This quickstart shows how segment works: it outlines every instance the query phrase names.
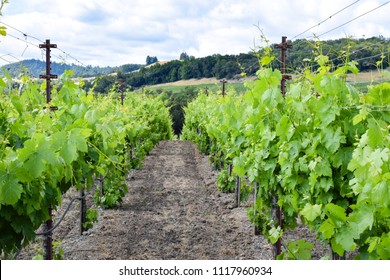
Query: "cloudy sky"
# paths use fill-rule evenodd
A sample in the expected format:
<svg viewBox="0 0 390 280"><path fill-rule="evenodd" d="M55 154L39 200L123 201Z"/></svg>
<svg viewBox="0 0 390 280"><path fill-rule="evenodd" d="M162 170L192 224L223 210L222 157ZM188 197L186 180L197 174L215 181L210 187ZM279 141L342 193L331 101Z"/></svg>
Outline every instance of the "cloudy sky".
<svg viewBox="0 0 390 280"><path fill-rule="evenodd" d="M113 66L129 63L145 63L146 56L157 56L160 61L179 58L180 53L185 52L196 57L202 57L216 53L225 54L247 53L256 45L261 44L259 28L272 43L280 42L282 36L286 36L290 39L325 20L322 24L295 38L304 38L325 33L383 4L388 3L380 8L320 37L320 39L330 39L351 36L357 38L381 35L390 39L390 0L248 0L242 1L234 0L90 0L11 0L3 8L0 25L8 24L7 32L18 39L8 36L0 39L0 65L25 59L35 58L42 59L42 51L36 47L39 43L33 36L41 40L49 39L72 57L67 56L58 50L53 50L53 59L57 61L59 56L69 63L77 63L73 58L86 65ZM335 13L350 5L350 7L335 15ZM20 31L30 36L25 37Z"/></svg>

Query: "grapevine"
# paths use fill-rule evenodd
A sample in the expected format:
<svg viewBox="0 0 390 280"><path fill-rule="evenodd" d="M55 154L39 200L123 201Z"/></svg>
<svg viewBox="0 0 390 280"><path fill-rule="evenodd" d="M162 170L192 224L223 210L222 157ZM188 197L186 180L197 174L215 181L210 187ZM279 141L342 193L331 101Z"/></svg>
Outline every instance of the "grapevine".
<svg viewBox="0 0 390 280"><path fill-rule="evenodd" d="M320 55L316 58L320 68L314 73L306 71L290 85L284 99L280 93L281 73L267 65L273 58L261 59L263 63L255 82L247 82L247 93L243 96L232 94L225 97L200 95L186 110L186 120L182 138L195 141L203 152L222 156L220 160L233 165L233 176L245 177L250 183L259 185L256 201L256 209L250 208L248 213L251 220L271 243L275 243L289 229L295 228L299 218L317 233L318 239L330 244L334 252L341 256L348 252L358 250L358 259L390 259L389 218L389 197L390 117L390 83L384 83L369 87L368 94L362 93L345 81L345 74L349 72L358 73L355 62L349 62L332 72L328 56ZM307 256L312 246L302 241L288 246L294 250L296 256ZM273 198L283 211L284 222L282 227L272 218ZM278 258L288 257L283 255Z"/></svg>
<svg viewBox="0 0 390 280"><path fill-rule="evenodd" d="M95 98L93 93L87 93L72 81L70 71L61 76L61 85L52 90L52 102L46 106L43 95L44 87L33 81L26 79L21 91L7 89L5 82L1 83L0 124L0 227L1 231L0 246L1 253L7 255L26 245L35 238L35 232L42 223L49 219L48 208L56 209L61 203L61 195L71 188L84 189L91 190L95 176L105 176L105 189L103 197L97 201L111 208L119 203L127 191L125 177L131 168L138 168L143 158L160 140L172 138L171 122L168 111L161 100L139 95L128 95L123 107L113 93ZM51 111L49 106L56 106L59 110ZM129 152L131 148L135 153L131 156Z"/></svg>

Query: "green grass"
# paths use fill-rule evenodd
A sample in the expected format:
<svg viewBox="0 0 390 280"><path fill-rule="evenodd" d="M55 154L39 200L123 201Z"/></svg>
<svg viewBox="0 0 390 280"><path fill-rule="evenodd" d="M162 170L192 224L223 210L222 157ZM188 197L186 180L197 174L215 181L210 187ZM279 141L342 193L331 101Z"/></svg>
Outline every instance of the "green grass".
<svg viewBox="0 0 390 280"><path fill-rule="evenodd" d="M185 85L177 85L173 84L157 85L148 87L148 90L155 91L161 91L166 92L179 93L184 91L188 88L198 90L203 90L203 91L207 88L208 91L213 92L222 92L222 85L219 81L218 83L204 83ZM368 92L368 86L378 84L379 82L372 81L368 81L366 76L363 76L362 79L357 82L355 81L350 81L350 84L357 88L360 92ZM239 82L235 83L228 83L225 85L227 91L234 89L238 93L242 94L246 92L246 89L243 82Z"/></svg>
<svg viewBox="0 0 390 280"><path fill-rule="evenodd" d="M148 90L157 91L177 93L184 91L189 88L197 90L201 90L203 91L207 88L208 91L213 92L222 92L222 88L221 84L201 84L197 85L173 85L155 86L148 88ZM246 89L243 83L231 83L226 85L226 91L234 89L238 93L242 94L246 92ZM367 92L367 87L376 83L361 82L363 83L350 83L355 87L362 92Z"/></svg>
<svg viewBox="0 0 390 280"><path fill-rule="evenodd" d="M176 93L184 91L184 90L189 88L199 90L203 90L203 91L207 88L208 91L213 92L222 92L222 86L221 84L217 84L213 83L215 84L209 84L187 85L173 85L155 86L148 88L148 90L157 91L157 90L161 90L166 92L169 91L173 93ZM236 92L240 93L244 93L246 90L243 83L229 83L231 84L226 84L225 87L226 91L232 90L233 88Z"/></svg>
<svg viewBox="0 0 390 280"><path fill-rule="evenodd" d="M349 83L351 84L357 89L361 92L363 93L367 93L370 86L374 86L378 84L380 84L383 82L361 82L357 83Z"/></svg>

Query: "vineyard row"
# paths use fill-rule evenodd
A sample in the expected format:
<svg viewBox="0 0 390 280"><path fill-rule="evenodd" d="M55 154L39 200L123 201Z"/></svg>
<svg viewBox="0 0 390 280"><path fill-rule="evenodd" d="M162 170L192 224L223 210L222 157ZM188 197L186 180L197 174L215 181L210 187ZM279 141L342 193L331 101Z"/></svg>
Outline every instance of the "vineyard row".
<svg viewBox="0 0 390 280"><path fill-rule="evenodd" d="M284 98L280 92L280 85L283 75L279 70L273 70L269 65L274 58L270 52L260 60L262 64L255 81L246 83L247 91L243 96L231 93L224 97L214 94L202 94L186 107L186 117L182 138L194 141L203 152L210 155L213 162L222 169L218 179L218 187L224 191L233 191L235 176L242 177L241 198L247 197L253 185L258 185L254 206L247 210L250 219L271 243L276 243L286 231L297 227L299 219L317 233L317 237L325 244L330 244L334 254L343 257L346 252L352 252L360 259L390 259L390 83L384 82L368 88L368 93L362 93L346 82L346 73L351 72L357 74L356 62L348 62L331 73L332 63L327 56L319 54L316 60L320 66L316 72L304 71L301 76L289 84ZM300 259L310 258L313 245L303 239L292 243L277 258ZM280 209L283 223L279 223L274 206ZM226 170L230 165L234 166L231 173Z"/></svg>

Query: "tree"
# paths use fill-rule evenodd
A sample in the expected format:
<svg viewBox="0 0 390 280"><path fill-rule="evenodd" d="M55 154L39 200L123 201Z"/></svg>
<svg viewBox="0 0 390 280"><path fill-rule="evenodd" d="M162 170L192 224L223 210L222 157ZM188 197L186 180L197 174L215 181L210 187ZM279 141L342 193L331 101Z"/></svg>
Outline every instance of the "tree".
<svg viewBox="0 0 390 280"><path fill-rule="evenodd" d="M185 61L190 60L190 59L189 55L185 52L181 53L181 54L179 59L183 61Z"/></svg>
<svg viewBox="0 0 390 280"><path fill-rule="evenodd" d="M146 65L148 65L158 62L158 60L156 56L152 57L151 56L147 56L146 61Z"/></svg>

